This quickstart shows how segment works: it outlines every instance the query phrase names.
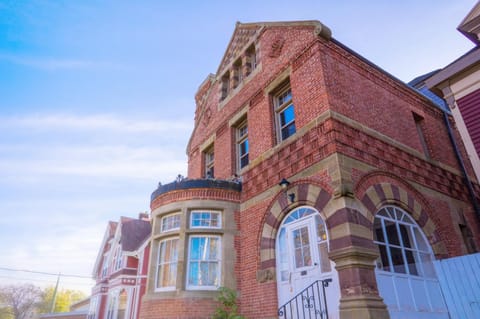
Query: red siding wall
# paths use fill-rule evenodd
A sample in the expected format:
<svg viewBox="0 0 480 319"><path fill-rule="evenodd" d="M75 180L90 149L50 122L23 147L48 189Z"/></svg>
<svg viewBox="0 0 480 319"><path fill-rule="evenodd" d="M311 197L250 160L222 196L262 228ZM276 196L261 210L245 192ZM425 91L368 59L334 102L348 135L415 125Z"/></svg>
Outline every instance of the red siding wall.
<svg viewBox="0 0 480 319"><path fill-rule="evenodd" d="M460 111L477 153L480 154L480 90L477 90L456 101Z"/></svg>

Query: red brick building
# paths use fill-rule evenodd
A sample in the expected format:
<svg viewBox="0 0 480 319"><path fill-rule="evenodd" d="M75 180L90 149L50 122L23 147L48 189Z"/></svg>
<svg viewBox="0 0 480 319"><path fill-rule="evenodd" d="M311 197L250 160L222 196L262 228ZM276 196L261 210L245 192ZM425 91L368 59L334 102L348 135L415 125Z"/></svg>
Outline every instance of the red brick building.
<svg viewBox="0 0 480 319"><path fill-rule="evenodd" d="M328 313L329 318L449 318L432 263L436 260L469 253L467 242L473 242L474 251L480 244L480 223L472 205L441 109L415 90L380 69L332 37L330 29L316 21L238 24L215 75L209 75L197 91L194 129L187 148L189 164L188 177L160 187L152 194L152 244L147 291L142 301L141 318L210 318L217 305L218 287L225 286L238 291L239 312L250 318L299 318ZM471 165L466 160L466 169L478 194L479 189ZM457 130L453 131L462 157L466 158Z"/></svg>
<svg viewBox="0 0 480 319"><path fill-rule="evenodd" d="M141 213L138 219L126 217L121 217L118 222L109 221L94 267L93 274L97 284L93 287L87 319L138 319L139 315L141 298L145 292L146 287L151 230L150 220L147 214Z"/></svg>

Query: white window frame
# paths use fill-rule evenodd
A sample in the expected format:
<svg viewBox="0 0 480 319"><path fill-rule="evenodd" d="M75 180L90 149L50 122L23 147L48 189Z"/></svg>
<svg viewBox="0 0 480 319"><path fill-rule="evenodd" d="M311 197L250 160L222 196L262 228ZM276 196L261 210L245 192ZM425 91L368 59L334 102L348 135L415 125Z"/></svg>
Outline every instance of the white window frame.
<svg viewBox="0 0 480 319"><path fill-rule="evenodd" d="M172 213L174 214L169 214L164 216L161 218L160 227L160 233L164 233L172 231L179 230L181 221L180 218L180 213ZM174 219L178 218L178 226L175 226L176 220ZM166 227L163 226L167 225L166 226Z"/></svg>
<svg viewBox="0 0 480 319"><path fill-rule="evenodd" d="M277 134L277 139L279 143L289 138L295 134L297 130L295 123L295 107L293 101L293 96L290 84L290 81L281 87L273 96L275 113L275 119ZM281 120L282 114L290 107L292 107L293 115L293 120L289 121L289 122L282 125ZM284 138L282 132L286 128L293 124L294 128L294 132ZM290 94L290 98L287 100L283 100L283 99Z"/></svg>
<svg viewBox="0 0 480 319"><path fill-rule="evenodd" d="M186 271L186 290L217 290L222 284L222 240L221 236L215 235L190 235L188 241L188 255ZM203 261L213 262L217 262L218 268L217 266L218 271L217 278L218 276L218 281L217 285L193 285L189 284L189 279L191 259L191 240L195 238L207 238L211 239L213 238L218 240L217 253L217 260L204 260L202 259L198 261L199 263Z"/></svg>
<svg viewBox="0 0 480 319"><path fill-rule="evenodd" d="M191 229L205 228L214 229L218 229L222 228L222 216L221 211L211 210L192 210L190 214L190 222L189 224ZM208 225L193 225L194 217L195 214L210 214L210 215L208 219ZM218 216L217 221L217 226L211 226L212 217L211 219L212 214L216 214ZM201 221L203 221L203 218L200 218Z"/></svg>
<svg viewBox="0 0 480 319"><path fill-rule="evenodd" d="M109 259L108 256L109 252L105 253L104 255L102 267L101 278L103 279L107 277L108 273L108 263Z"/></svg>
<svg viewBox="0 0 480 319"><path fill-rule="evenodd" d="M177 279L178 273L178 256L180 248L180 241L178 237L170 237L163 240L159 241L158 245L157 256L157 260L155 278L155 282L154 286L155 291L168 291L175 290L176 288ZM175 284L171 286L165 286L159 287L158 284L161 266L169 264L168 265L176 264ZM169 241L173 241L176 240L176 244L177 256L176 260L162 261L161 258L161 250L162 244L167 242Z"/></svg>
<svg viewBox="0 0 480 319"><path fill-rule="evenodd" d="M375 217L375 223L377 219L381 222L383 241L379 241L374 233L374 241L379 250L380 254L376 264L378 272L382 272L415 278L435 278L436 276L433 266L434 256L429 243L422 230L409 214L399 207L389 205L381 208ZM390 248L400 250L403 262L404 272L395 270ZM388 236L385 223L387 221L393 224L397 233L399 244L389 243L392 237ZM411 253L414 260L414 264L417 274L412 274L408 264L407 251ZM402 232L400 226L404 227L406 232L411 235L408 239L411 247L406 247ZM386 265L383 265L382 258L381 246L383 246L386 253L386 258L388 258L388 270L385 270ZM427 274L422 257L427 257L430 261L430 269ZM423 242L417 242L420 238Z"/></svg>
<svg viewBox="0 0 480 319"><path fill-rule="evenodd" d="M240 123L236 128L236 132L237 166L237 170L239 171L245 167L248 166L249 162L249 149L248 128L248 124L246 119ZM246 153L242 155L242 145L247 142ZM242 165L242 159L246 158L246 163L243 167Z"/></svg>
<svg viewBox="0 0 480 319"><path fill-rule="evenodd" d="M123 257L122 252L121 245L119 242L115 252L114 265L114 271L117 271L121 269L123 265Z"/></svg>

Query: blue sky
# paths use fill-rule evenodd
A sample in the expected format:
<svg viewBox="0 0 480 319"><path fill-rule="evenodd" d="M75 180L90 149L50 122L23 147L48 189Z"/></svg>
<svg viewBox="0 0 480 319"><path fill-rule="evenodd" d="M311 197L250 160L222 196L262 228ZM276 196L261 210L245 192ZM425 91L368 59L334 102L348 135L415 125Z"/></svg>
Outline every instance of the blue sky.
<svg viewBox="0 0 480 319"><path fill-rule="evenodd" d="M51 1L47 0L13 1L0 0L0 243L0 282L30 282L40 285L55 284L56 277L1 269L6 268L89 276L108 221L149 211L149 198L159 181L167 184L179 173L186 175L185 149L193 125L194 95L200 83L218 67L237 22L302 20L319 20L331 28L333 37L403 81L408 81L417 76L446 65L474 46L455 29L476 2L472 0L376 1L303 1L129 1ZM60 283L62 287L89 290L91 281L65 276Z"/></svg>

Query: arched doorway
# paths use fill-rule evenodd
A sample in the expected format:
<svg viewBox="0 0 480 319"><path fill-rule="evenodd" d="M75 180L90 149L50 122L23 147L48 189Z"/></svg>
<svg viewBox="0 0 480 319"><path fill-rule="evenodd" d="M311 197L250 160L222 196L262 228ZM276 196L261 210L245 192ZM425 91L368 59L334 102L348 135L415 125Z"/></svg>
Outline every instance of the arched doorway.
<svg viewBox="0 0 480 319"><path fill-rule="evenodd" d="M448 312L435 271L433 263L434 257L432 250L423 232L410 215L400 208L395 206L385 206L376 213L374 224L374 242L378 246L380 255L376 267L376 275L379 292L388 308L391 318L449 318Z"/></svg>
<svg viewBox="0 0 480 319"><path fill-rule="evenodd" d="M302 206L291 211L283 220L277 234L276 243L276 265L278 300L280 308L313 284L312 289L295 302L294 308L286 311L293 313L284 317L292 318L303 317L294 313L307 311L318 312L325 311L320 307L325 304L322 291L323 289L321 280L331 279L325 292L329 318L338 318L339 293L338 276L333 264L328 257L328 236L325 223L316 209L308 206Z"/></svg>

